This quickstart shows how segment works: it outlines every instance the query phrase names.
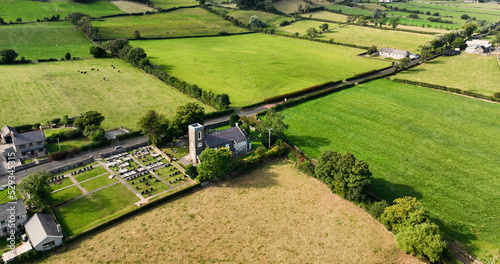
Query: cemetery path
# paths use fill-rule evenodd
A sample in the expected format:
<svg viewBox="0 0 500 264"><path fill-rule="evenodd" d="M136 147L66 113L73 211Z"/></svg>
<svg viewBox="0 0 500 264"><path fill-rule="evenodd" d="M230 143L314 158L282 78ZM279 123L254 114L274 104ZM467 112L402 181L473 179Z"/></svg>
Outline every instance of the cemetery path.
<svg viewBox="0 0 500 264"><path fill-rule="evenodd" d="M142 195L129 185L125 182L125 180L118 176L116 176L114 172L106 166L104 164L102 161L98 161L99 164L104 167L107 171L111 173L111 175L115 175L115 178L119 181L117 182L122 184L139 198L141 203L145 203L148 201Z"/></svg>
<svg viewBox="0 0 500 264"><path fill-rule="evenodd" d="M68 178L73 182L76 187L80 189L80 192L81 190L83 194L87 194L88 192L88 191L84 189L84 188L80 186L78 182L72 175L68 175Z"/></svg>
<svg viewBox="0 0 500 264"><path fill-rule="evenodd" d="M87 192L81 195L71 199L55 205L55 206L52 207L55 208L71 202L79 199L89 195L96 192L114 185L119 183L120 182L115 182L98 188L90 192Z"/></svg>

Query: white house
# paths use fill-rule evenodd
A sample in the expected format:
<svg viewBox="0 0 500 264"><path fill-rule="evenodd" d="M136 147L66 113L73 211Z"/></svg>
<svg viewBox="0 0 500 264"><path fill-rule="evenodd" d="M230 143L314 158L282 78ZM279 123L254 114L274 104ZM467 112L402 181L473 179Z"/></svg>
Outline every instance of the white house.
<svg viewBox="0 0 500 264"><path fill-rule="evenodd" d="M467 53L483 54L488 53L491 51L491 45L490 41L484 40L472 40L470 41L466 41L467 47L465 51Z"/></svg>
<svg viewBox="0 0 500 264"><path fill-rule="evenodd" d="M411 52L402 50L387 48L380 48L379 51L379 55L384 57L387 58L402 59L407 57L411 54L409 53Z"/></svg>
<svg viewBox="0 0 500 264"><path fill-rule="evenodd" d="M52 216L47 214L43 214L37 213L29 219L25 226L26 231L33 247L36 251L40 251L49 250L62 244L62 239L63 237L60 225L56 223Z"/></svg>

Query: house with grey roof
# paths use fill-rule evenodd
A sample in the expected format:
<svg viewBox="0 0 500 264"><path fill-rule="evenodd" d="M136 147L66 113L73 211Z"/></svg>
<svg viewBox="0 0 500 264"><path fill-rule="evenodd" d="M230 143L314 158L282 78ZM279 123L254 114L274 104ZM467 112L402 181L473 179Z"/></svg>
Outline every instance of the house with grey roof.
<svg viewBox="0 0 500 264"><path fill-rule="evenodd" d="M3 236L9 235L11 230L16 231L26 222L28 217L26 208L24 203L22 199L17 200L1 204L0 205L0 235Z"/></svg>
<svg viewBox="0 0 500 264"><path fill-rule="evenodd" d="M13 146L18 158L22 159L31 158L42 156L47 154L45 143L45 134L40 130L31 131L19 134L13 134L12 138L12 142Z"/></svg>
<svg viewBox="0 0 500 264"><path fill-rule="evenodd" d="M379 49L379 55L384 57L387 58L402 59L408 57L410 54L410 52L408 51L401 50L389 48L385 48L385 47Z"/></svg>
<svg viewBox="0 0 500 264"><path fill-rule="evenodd" d="M29 219L25 226L26 232L34 249L37 251L42 251L49 250L62 244L63 240L62 230L60 225L55 222L54 218L50 215L37 213Z"/></svg>
<svg viewBox="0 0 500 264"><path fill-rule="evenodd" d="M238 126L233 127L223 130L210 133L206 133L206 128L202 125L197 123L189 126L188 130L189 132L189 140L190 158L191 162L196 163L199 161L198 157L205 148L217 149L223 147L229 148L233 158L239 156L247 154L251 151L251 143L246 132Z"/></svg>
<svg viewBox="0 0 500 264"><path fill-rule="evenodd" d="M17 134L17 130L9 126L5 125L1 130L0 134L1 140L1 142L5 144L9 144L12 143L12 136L13 134Z"/></svg>

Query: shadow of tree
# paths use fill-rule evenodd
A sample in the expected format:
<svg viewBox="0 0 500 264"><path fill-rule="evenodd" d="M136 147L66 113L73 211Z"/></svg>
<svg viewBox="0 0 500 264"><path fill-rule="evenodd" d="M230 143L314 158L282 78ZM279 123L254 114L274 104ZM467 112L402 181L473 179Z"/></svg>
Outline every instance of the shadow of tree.
<svg viewBox="0 0 500 264"><path fill-rule="evenodd" d="M418 199L422 199L422 194L414 189L413 187L407 185L401 184L393 183L381 178L371 178L371 184L370 191L379 197L385 199L391 204L395 199L404 197L405 196L410 196L415 197Z"/></svg>
<svg viewBox="0 0 500 264"><path fill-rule="evenodd" d="M295 145L300 146L301 149L311 148L313 149L317 149L330 145L331 141L330 139L322 137L311 136L299 135L291 135L286 137L287 140Z"/></svg>
<svg viewBox="0 0 500 264"><path fill-rule="evenodd" d="M437 218L431 217L431 221L436 224L440 226L440 231L445 234L445 238L451 241L460 240L460 245L467 245L466 251L471 252L477 252L479 248L471 244L471 242L477 240L477 235L472 232L465 224L453 222L454 223L447 223L442 220Z"/></svg>

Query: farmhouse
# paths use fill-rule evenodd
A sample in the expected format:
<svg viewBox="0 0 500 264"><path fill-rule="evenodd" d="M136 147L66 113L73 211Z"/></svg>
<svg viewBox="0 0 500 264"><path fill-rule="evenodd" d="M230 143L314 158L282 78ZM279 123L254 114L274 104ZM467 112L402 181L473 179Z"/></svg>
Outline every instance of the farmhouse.
<svg viewBox="0 0 500 264"><path fill-rule="evenodd" d="M11 230L13 231L17 230L24 224L27 219L27 211L25 207L24 203L22 199L18 199L18 200L1 204L0 205L0 226L1 230L0 235L3 236L9 235Z"/></svg>
<svg viewBox="0 0 500 264"><path fill-rule="evenodd" d="M51 249L62 244L62 240L63 236L62 234L60 225L57 224L51 215L38 213L31 217L25 225L26 231L33 247L37 251L42 251Z"/></svg>
<svg viewBox="0 0 500 264"><path fill-rule="evenodd" d="M409 53L411 52L402 50L387 48L380 48L379 53L379 55L384 57L387 58L402 59L407 57L411 54Z"/></svg>
<svg viewBox="0 0 500 264"><path fill-rule="evenodd" d="M15 152L17 158L21 159L34 158L48 154L47 153L45 143L45 135L42 130L37 130L18 134L16 130L8 126L4 126L1 131L2 141L7 145L4 149L3 156L7 159L9 153Z"/></svg>
<svg viewBox="0 0 500 264"><path fill-rule="evenodd" d="M465 51L466 53L483 54L489 53L491 50L491 45L490 41L484 40L473 40L471 41L466 41L467 47Z"/></svg>
<svg viewBox="0 0 500 264"><path fill-rule="evenodd" d="M217 149L223 147L229 148L233 158L238 156L247 154L251 149L251 143L247 135L247 133L238 126L233 127L223 130L207 134L203 125L197 123L189 126L189 140L190 158L192 162L196 163L200 162L198 157L205 148Z"/></svg>

